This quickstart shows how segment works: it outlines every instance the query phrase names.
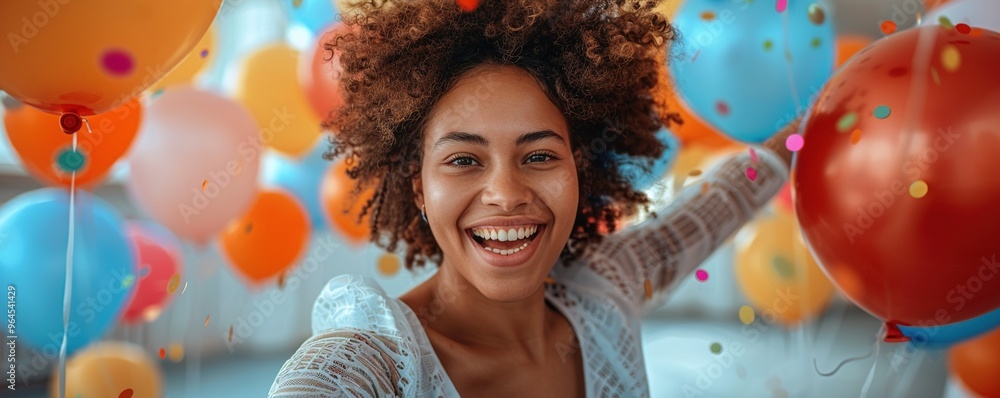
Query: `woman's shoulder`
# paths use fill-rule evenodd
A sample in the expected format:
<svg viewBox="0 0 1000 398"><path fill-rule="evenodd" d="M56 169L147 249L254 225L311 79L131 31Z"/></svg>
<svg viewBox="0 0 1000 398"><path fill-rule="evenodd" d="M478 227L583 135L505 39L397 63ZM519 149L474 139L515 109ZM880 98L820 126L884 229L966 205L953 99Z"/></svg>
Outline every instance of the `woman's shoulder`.
<svg viewBox="0 0 1000 398"><path fill-rule="evenodd" d="M355 329L382 335L413 338L413 327L404 305L397 299L388 294L374 278L353 274L345 274L334 277L327 282L314 303L312 313L312 324L313 334L332 329Z"/></svg>

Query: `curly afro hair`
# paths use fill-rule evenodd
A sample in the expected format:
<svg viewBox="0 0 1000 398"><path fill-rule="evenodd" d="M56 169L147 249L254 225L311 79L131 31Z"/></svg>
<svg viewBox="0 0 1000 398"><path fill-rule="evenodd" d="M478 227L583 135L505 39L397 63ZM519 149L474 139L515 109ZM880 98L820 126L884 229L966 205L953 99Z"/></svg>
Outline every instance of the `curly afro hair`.
<svg viewBox="0 0 1000 398"><path fill-rule="evenodd" d="M482 0L476 9L464 12L454 0L362 0L344 28L325 44L329 60L338 52L345 105L330 115L324 126L337 133L330 138L332 145L325 158L346 157L355 194L374 188L374 196L362 206L362 216L368 213L373 242L394 253L402 240L406 245L406 268L423 267L427 261L440 264L442 253L416 205L411 178L420 170L424 125L433 106L465 73L482 64L517 66L531 74L566 118L574 151L579 151L578 164L580 199L575 225L561 258L568 261L584 253L587 247L615 229L616 220L648 209L649 199L618 171L622 158L647 170L665 149L655 134L667 122L680 122L678 116L666 110L666 101L658 94L666 83L666 45L674 39L674 31L663 15L655 11L657 0Z"/></svg>

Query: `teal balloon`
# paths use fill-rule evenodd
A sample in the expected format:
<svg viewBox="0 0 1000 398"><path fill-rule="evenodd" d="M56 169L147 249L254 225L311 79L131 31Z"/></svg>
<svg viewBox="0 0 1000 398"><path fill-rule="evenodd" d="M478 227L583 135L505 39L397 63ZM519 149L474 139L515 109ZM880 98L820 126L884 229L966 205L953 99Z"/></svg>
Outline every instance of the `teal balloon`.
<svg viewBox="0 0 1000 398"><path fill-rule="evenodd" d="M617 161L619 164L619 171L631 184L636 190L645 190L650 188L666 174L672 166L678 155L681 145L679 139L671 132L666 128L661 128L656 135L659 140L664 144L666 148L658 159L657 159L649 166L645 165L648 159L640 158L633 158L617 154L612 155L612 161Z"/></svg>
<svg viewBox="0 0 1000 398"><path fill-rule="evenodd" d="M903 335L910 338L910 344L918 348L935 349L943 349L986 333L1000 327L1000 308L970 319L948 324L924 326L898 326Z"/></svg>
<svg viewBox="0 0 1000 398"><path fill-rule="evenodd" d="M311 32L313 36L318 36L324 32L330 25L341 20L341 17L334 3L334 0L281 0L280 3L288 15L292 24L301 25Z"/></svg>
<svg viewBox="0 0 1000 398"><path fill-rule="evenodd" d="M787 1L787 8L779 14L774 1L716 0L689 0L680 7L672 22L679 33L679 40L671 44L670 68L678 93L698 116L721 132L738 141L759 144L777 133L781 128L805 113L834 70L835 58L835 36L831 6L826 1Z"/></svg>
<svg viewBox="0 0 1000 398"><path fill-rule="evenodd" d="M333 163L322 158L328 147L327 140L321 140L316 148L302 158L297 159L274 153L264 159L261 177L263 185L279 187L289 192L303 204L307 210L313 229L322 229L327 227L327 222L322 210L320 198L320 191L324 175Z"/></svg>
<svg viewBox="0 0 1000 398"><path fill-rule="evenodd" d="M21 194L0 207L0 280L4 289L13 288L15 325L15 334L24 345L24 353L30 347L50 360L58 358L64 330L63 315L69 228L70 198L67 190L47 188ZM100 338L114 327L136 285L127 279L135 280L135 252L125 233L125 222L113 207L83 190L76 193L72 283L67 349L67 356Z"/></svg>

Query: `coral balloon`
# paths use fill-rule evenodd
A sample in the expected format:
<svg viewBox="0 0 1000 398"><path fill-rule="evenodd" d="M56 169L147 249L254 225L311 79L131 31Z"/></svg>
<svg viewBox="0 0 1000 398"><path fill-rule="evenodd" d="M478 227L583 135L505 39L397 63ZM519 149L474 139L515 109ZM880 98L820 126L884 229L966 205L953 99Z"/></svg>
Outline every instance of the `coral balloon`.
<svg viewBox="0 0 1000 398"><path fill-rule="evenodd" d="M163 382L161 373L155 361L149 357L141 347L126 342L101 342L90 347L69 359L66 364L65 397L109 397L158 398L163 396ZM50 382L50 398L60 398L58 367Z"/></svg>
<svg viewBox="0 0 1000 398"><path fill-rule="evenodd" d="M171 71L157 83L148 90L153 92L173 86L188 84L193 85L196 79L207 70L216 57L215 40L216 33L213 26L206 32L202 38L191 50L184 58L181 63Z"/></svg>
<svg viewBox="0 0 1000 398"><path fill-rule="evenodd" d="M374 190L366 190L356 197L352 195L354 182L347 174L347 166L345 162L341 161L328 170L323 182L320 195L324 211L332 226L351 242L355 244L365 243L371 235L369 215L365 215L359 222L358 218L363 205L374 196Z"/></svg>
<svg viewBox="0 0 1000 398"><path fill-rule="evenodd" d="M792 215L777 212L772 216L763 216L750 226L751 236L739 240L736 245L735 275L740 288L751 304L763 314L768 314L786 325L793 325L814 317L824 310L832 297L835 289L806 248L799 228Z"/></svg>
<svg viewBox="0 0 1000 398"><path fill-rule="evenodd" d="M183 269L180 242L166 229L153 223L130 221L127 225L127 235L136 251L138 274L135 278L136 292L126 307L122 319L123 323L130 324L154 321L167 306L173 296L168 290L169 281Z"/></svg>
<svg viewBox="0 0 1000 398"><path fill-rule="evenodd" d="M263 190L259 195L249 211L241 217L232 221L220 237L223 250L236 269L244 276L255 282L262 282L279 274L293 264L307 246L310 231L310 227L305 208L290 194L282 190Z"/></svg>
<svg viewBox="0 0 1000 398"><path fill-rule="evenodd" d="M872 38L866 36L846 34L838 37L836 44L836 67L839 68L848 60L858 52L868 46L872 42Z"/></svg>
<svg viewBox="0 0 1000 398"><path fill-rule="evenodd" d="M963 383L969 390L983 397L1000 397L1000 378L996 377L1000 374L1000 328L977 338L957 345L950 349L948 355L949 368Z"/></svg>
<svg viewBox="0 0 1000 398"><path fill-rule="evenodd" d="M949 3L953 1L951 0L923 0L924 8L926 10L931 10L935 8Z"/></svg>
<svg viewBox="0 0 1000 398"><path fill-rule="evenodd" d="M299 62L298 75L299 83L316 115L322 119L326 119L343 106L344 100L339 83L339 77L342 72L339 61L339 52L333 52L325 50L325 44L330 42L336 35L345 29L343 25L336 24L325 32L312 46L312 50L302 52L302 58Z"/></svg>
<svg viewBox="0 0 1000 398"><path fill-rule="evenodd" d="M239 80L236 98L250 111L260 128L261 140L265 144L276 150L292 156L299 156L312 148L320 134L321 124L302 92L297 77L297 63L300 57L298 51L282 44L263 48L250 55L245 61Z"/></svg>
<svg viewBox="0 0 1000 398"><path fill-rule="evenodd" d="M107 112L138 96L180 63L207 31L221 5L221 0L135 0L124 2L117 0L90 0L83 5L64 0L0 1L0 30L5 33L10 45L0 46L0 88L20 101L52 113L70 112L85 116Z"/></svg>
<svg viewBox="0 0 1000 398"><path fill-rule="evenodd" d="M684 146L696 143L705 146L717 148L735 147L740 144L719 133L694 114L684 102L676 93L670 85L662 85L662 95L666 98L669 111L678 113L683 122L679 127L671 126L671 129Z"/></svg>
<svg viewBox="0 0 1000 398"><path fill-rule="evenodd" d="M96 185L104 179L117 161L129 150L139 129L143 112L141 104L136 98L129 102L109 112L87 117L91 132L84 129L78 132L76 154L72 150L73 136L63 133L59 126L59 117L28 106L22 106L8 110L4 115L4 124L11 144L29 173L39 181L52 186L71 186L72 172L76 171L76 186L84 188Z"/></svg>
<svg viewBox="0 0 1000 398"><path fill-rule="evenodd" d="M153 219L179 236L202 244L223 229L231 219L238 216L247 210L256 196L261 150L257 127L251 115L239 104L216 94L187 87L177 87L166 92L152 101L147 111L147 118L139 141L129 158L130 170L127 187L133 201Z"/></svg>
<svg viewBox="0 0 1000 398"><path fill-rule="evenodd" d="M826 87L803 128L806 145L796 154L794 191L796 211L810 247L838 287L859 306L891 325L923 326L947 324L969 319L1000 307L1000 289L984 286L1000 268L987 257L1000 252L1000 206L1000 176L995 169L995 158L1000 149L1000 84L994 65L1000 65L1000 33L985 31L978 37L931 25L897 32L874 43L841 68Z"/></svg>
<svg viewBox="0 0 1000 398"><path fill-rule="evenodd" d="M1000 31L1000 2L993 0L963 0L954 2L938 2L942 6L932 9L922 20L921 25L939 25L946 21L954 25L964 23L973 28L977 28Z"/></svg>

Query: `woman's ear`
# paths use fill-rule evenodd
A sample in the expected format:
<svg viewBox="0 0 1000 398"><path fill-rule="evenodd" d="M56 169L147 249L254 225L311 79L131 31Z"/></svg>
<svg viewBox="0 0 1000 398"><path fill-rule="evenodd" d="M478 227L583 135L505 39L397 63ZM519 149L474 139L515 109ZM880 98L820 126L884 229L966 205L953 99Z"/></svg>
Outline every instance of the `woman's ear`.
<svg viewBox="0 0 1000 398"><path fill-rule="evenodd" d="M411 177L412 188L414 193L415 204L418 208L422 208L424 204L423 192L421 175L418 173Z"/></svg>

